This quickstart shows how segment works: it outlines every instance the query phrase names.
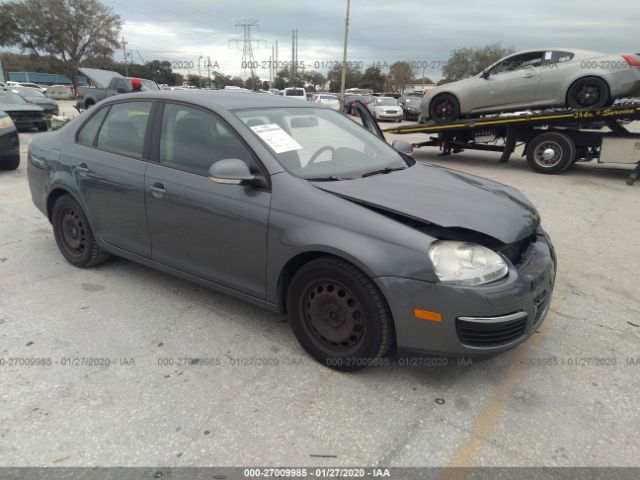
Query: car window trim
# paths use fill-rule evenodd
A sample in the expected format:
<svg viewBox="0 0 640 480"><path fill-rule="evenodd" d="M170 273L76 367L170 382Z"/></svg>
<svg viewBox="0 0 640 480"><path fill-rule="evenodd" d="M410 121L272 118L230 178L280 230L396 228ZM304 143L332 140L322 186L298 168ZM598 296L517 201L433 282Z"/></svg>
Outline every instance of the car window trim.
<svg viewBox="0 0 640 480"><path fill-rule="evenodd" d="M235 136L248 151L256 166L268 183L268 188L262 188L262 190L271 190L271 179L267 169L254 151L245 140L240 133L218 114L208 108L195 104L183 101L162 99L164 100L158 101L159 105L153 125L153 135L152 142L150 146L150 156L149 161L163 167L172 169L206 178L206 175L200 174L184 169L166 165L160 162L160 145L164 115L164 109L167 104L178 105L196 109L212 116L224 126L229 131L231 135ZM250 186L254 189L260 189L260 187Z"/></svg>
<svg viewBox="0 0 640 480"><path fill-rule="evenodd" d="M92 114L90 118L85 121L77 131L75 135L75 144L87 148L92 148L100 151L140 161L149 161L149 148L148 150L149 141L148 137L152 134L149 127L151 123L151 118L154 111L154 105L158 101L150 99L126 99L128 100L123 100L112 102L100 108L99 111L108 107L109 110L103 119L100 127L97 132L92 146L82 144L78 142L78 136L81 130L90 119L97 114L97 112ZM132 102L140 103L142 102L151 103L151 107L149 112L149 116L145 132L145 138L143 142L143 152L141 157L134 156L101 148L97 146L97 140L111 109L114 105L118 105L126 103L134 103Z"/></svg>

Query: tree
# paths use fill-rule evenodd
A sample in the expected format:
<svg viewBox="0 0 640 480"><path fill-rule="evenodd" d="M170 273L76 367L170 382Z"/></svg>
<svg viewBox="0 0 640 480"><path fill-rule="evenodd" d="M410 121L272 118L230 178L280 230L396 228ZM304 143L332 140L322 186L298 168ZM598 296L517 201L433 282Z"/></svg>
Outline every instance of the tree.
<svg viewBox="0 0 640 480"><path fill-rule="evenodd" d="M452 52L451 56L447 62L443 67L442 71L445 82L460 80L477 74L498 60L515 52L514 47L503 47L499 41L498 43L487 45L484 47L470 47L457 49Z"/></svg>
<svg viewBox="0 0 640 480"><path fill-rule="evenodd" d="M121 18L113 12L112 8L103 5L97 0L23 0L5 3L0 8L0 46L17 46L23 50L27 50L38 56L47 54L60 60L66 73L72 81L74 90L77 86L76 71L88 57L102 55L111 55L119 45L118 38L122 23Z"/></svg>
<svg viewBox="0 0 640 480"><path fill-rule="evenodd" d="M334 66L327 74L327 81L329 81L329 90L332 92L340 92L341 88L342 68L342 64L340 63ZM345 88L351 88L358 87L362 80L362 72L351 64L347 63L346 74Z"/></svg>
<svg viewBox="0 0 640 480"><path fill-rule="evenodd" d="M390 79L395 91L398 92L403 92L406 85L410 83L414 77L413 71L409 62L403 61L398 61L391 65L389 73Z"/></svg>
<svg viewBox="0 0 640 480"><path fill-rule="evenodd" d="M370 89L376 92L383 92L385 87L386 81L386 76L382 74L380 68L372 66L367 68L364 72L362 76L361 83L361 87Z"/></svg>
<svg viewBox="0 0 640 480"><path fill-rule="evenodd" d="M306 71L302 74L302 78L306 86L310 87L309 90L316 91L320 87L324 86L327 81L326 77L321 73L314 70L309 70L311 71Z"/></svg>
<svg viewBox="0 0 640 480"><path fill-rule="evenodd" d="M276 73L276 76L273 82L273 87L281 90L289 86L289 71L288 67L286 67Z"/></svg>

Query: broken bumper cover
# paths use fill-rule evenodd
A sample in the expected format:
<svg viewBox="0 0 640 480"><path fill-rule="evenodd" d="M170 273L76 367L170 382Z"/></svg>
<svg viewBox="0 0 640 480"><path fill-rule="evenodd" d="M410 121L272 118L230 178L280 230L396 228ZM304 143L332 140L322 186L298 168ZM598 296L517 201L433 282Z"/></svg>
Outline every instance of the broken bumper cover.
<svg viewBox="0 0 640 480"><path fill-rule="evenodd" d="M479 356L493 354L508 350L523 342L540 327L549 309L555 280L556 262L554 250L546 234L540 232L521 263L516 266L510 264L507 277L489 284L473 287L446 285L396 277L377 277L378 284L385 294L394 318L398 351L402 354L416 354L466 356ZM440 313L440 320L427 320L416 318L413 309L421 309Z"/></svg>

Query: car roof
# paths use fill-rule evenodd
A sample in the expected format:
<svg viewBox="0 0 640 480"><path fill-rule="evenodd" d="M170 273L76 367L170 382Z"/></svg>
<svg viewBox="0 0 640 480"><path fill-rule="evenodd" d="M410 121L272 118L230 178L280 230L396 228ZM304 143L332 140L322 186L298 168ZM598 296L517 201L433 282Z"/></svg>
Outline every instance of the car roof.
<svg viewBox="0 0 640 480"><path fill-rule="evenodd" d="M208 91L162 90L151 92L133 93L111 97L104 101L104 104L133 99L179 101L207 107L216 110L232 110L257 108L308 107L313 107L303 104L298 100L277 95L266 95L228 90Z"/></svg>

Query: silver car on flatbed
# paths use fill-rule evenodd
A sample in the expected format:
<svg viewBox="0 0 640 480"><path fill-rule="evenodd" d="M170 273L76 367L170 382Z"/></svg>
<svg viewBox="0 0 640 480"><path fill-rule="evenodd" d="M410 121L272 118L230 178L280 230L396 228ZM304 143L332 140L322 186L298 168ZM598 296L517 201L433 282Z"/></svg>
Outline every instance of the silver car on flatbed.
<svg viewBox="0 0 640 480"><path fill-rule="evenodd" d="M640 91L640 54L609 54L573 49L528 50L505 57L473 77L439 86L426 94L421 104L421 123L431 120L437 123L445 123L467 115L534 108L557 107L570 107L576 109L601 108L611 105L615 99L637 95Z"/></svg>

